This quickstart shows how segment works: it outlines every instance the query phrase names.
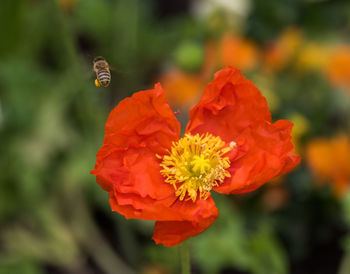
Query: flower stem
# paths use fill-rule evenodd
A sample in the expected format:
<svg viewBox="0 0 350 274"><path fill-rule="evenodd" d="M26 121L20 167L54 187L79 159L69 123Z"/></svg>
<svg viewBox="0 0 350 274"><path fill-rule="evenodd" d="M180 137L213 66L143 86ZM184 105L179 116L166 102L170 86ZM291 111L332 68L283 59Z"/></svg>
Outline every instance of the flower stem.
<svg viewBox="0 0 350 274"><path fill-rule="evenodd" d="M181 273L184 274L190 274L190 257L188 245L187 241L183 242L180 249L181 265Z"/></svg>

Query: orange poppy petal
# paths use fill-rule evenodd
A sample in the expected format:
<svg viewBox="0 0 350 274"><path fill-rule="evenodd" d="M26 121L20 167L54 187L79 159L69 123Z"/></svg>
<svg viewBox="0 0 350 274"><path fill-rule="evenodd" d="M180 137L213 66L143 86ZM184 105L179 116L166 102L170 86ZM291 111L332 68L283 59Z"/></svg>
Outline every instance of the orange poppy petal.
<svg viewBox="0 0 350 274"><path fill-rule="evenodd" d="M207 200L201 199L197 199L195 203L191 200L187 201L181 201L175 197L173 194L161 200L156 200L149 197L145 197L142 199L136 194L130 193L124 194L120 192L109 193L110 199L110 203L113 210L123 214L127 218L134 218L150 220L167 221L187 221L192 222L195 224L199 223L206 219L211 218L213 215L217 217L218 213L213 200L210 196Z"/></svg>
<svg viewBox="0 0 350 274"><path fill-rule="evenodd" d="M115 203L111 203L113 209L129 218L135 217L149 219L148 211L158 211L150 207L164 208L169 205L176 199L173 187L165 182L160 173L160 161L155 154L163 155L170 147L172 142L179 138L180 126L166 101L164 93L159 83L154 90L141 91L122 101L111 113L106 124L106 133L103 147L98 151L95 169L91 173L95 175L100 186L110 193L111 198ZM136 203L143 204L147 209L144 217L142 208L133 208L134 212L130 212L130 207L134 206L129 197L132 194ZM165 213L159 210L160 220ZM121 210L114 204L120 204ZM158 217L153 214L152 218Z"/></svg>
<svg viewBox="0 0 350 274"><path fill-rule="evenodd" d="M275 123L264 122L258 125L254 128L246 128L242 134L236 138L237 143L239 146L238 150L244 150L240 157L232 160L229 170L232 178L227 178L225 182L218 187L214 188L215 191L226 194L237 194L249 192L256 189L266 182L277 176L281 175L289 171L297 165L300 161L300 157L296 155L292 155L293 147L290 134L293 124L286 120L280 120Z"/></svg>
<svg viewBox="0 0 350 274"><path fill-rule="evenodd" d="M240 71L231 67L228 67L216 73L214 81L208 84L199 103L192 108L190 112L190 120L185 131L191 132L192 134L208 132L221 137L221 139L227 142L231 141L243 131L247 127L256 125L262 121L271 121L271 115L268 108L266 100L252 82L248 80L241 75Z"/></svg>
<svg viewBox="0 0 350 274"><path fill-rule="evenodd" d="M167 148L170 148L172 142L178 139L180 134L180 125L166 100L164 92L159 82L153 90L148 90L135 93L132 97L122 100L112 111L107 120L105 130L105 137L104 144L112 144L118 147L147 147L156 153L160 154L164 154Z"/></svg>
<svg viewBox="0 0 350 274"><path fill-rule="evenodd" d="M328 182L329 180L332 184L333 189L338 198L345 194L348 188L350 175L350 137L344 134L341 134L330 139L326 138L318 138L311 141L306 148L306 156L308 164L315 176L322 180L315 180L315 184L320 185Z"/></svg>
<svg viewBox="0 0 350 274"><path fill-rule="evenodd" d="M230 156L231 165L228 169L232 177L226 179L224 183L213 189L221 193L242 193L252 191L267 181L292 169L300 160L298 156L290 155L293 149L290 133L293 124L288 121L281 121L271 124L271 116L265 99L251 81L244 78L238 70L228 67L216 73L214 81L208 85L199 103L191 109L190 120L186 130L193 134L208 132L219 136L227 143L234 141L237 145L237 153Z"/></svg>
<svg viewBox="0 0 350 274"><path fill-rule="evenodd" d="M153 239L157 244L162 244L165 246L173 246L178 244L185 240L202 232L210 226L215 220L218 216L218 211L211 197L206 200L199 200L195 203L198 205L195 207L193 205L188 208L177 208L180 210L184 210L192 213L192 219L185 221L157 221L155 224ZM188 205L193 204L191 201Z"/></svg>

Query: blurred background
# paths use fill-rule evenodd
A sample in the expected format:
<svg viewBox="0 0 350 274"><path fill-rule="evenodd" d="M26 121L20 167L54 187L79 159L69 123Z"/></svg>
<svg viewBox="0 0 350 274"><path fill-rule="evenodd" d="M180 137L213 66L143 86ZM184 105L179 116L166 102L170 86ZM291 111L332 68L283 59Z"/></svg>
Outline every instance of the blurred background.
<svg viewBox="0 0 350 274"><path fill-rule="evenodd" d="M129 220L110 210L107 194L98 186L90 172L94 167L95 156L103 141L104 125L109 113L119 101L137 91L151 88L159 80L184 127L189 108L197 102L205 86L219 68L229 65L239 68L247 78L251 79L266 97L274 119L290 119L295 125L293 131L295 149L302 157L302 162L294 171L267 184L254 193L233 196L213 195L221 215L208 230L190 240L191 258L193 273L281 274L286 273L350 274L350 196L348 188L350 181L350 1L284 0L183 0L179 1L139 0L2 0L0 11L0 273L10 274L81 273L94 274L131 273L154 274L179 273L178 247L156 246L152 240L153 221ZM111 85L107 88L95 88L91 61L98 55L103 55L113 68Z"/></svg>

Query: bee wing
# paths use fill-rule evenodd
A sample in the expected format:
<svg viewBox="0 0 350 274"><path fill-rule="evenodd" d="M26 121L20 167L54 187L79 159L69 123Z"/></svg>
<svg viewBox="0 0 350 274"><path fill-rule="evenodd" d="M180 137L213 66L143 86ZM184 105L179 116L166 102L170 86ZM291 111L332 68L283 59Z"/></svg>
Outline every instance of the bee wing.
<svg viewBox="0 0 350 274"><path fill-rule="evenodd" d="M115 67L116 66L110 66L109 64L109 68L111 71L122 72Z"/></svg>

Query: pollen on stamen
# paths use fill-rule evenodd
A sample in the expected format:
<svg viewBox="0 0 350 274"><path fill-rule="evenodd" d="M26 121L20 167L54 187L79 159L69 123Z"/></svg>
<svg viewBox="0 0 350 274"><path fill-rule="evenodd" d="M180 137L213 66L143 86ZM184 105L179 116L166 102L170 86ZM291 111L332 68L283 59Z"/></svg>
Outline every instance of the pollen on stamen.
<svg viewBox="0 0 350 274"><path fill-rule="evenodd" d="M236 146L236 142L230 142L228 146L222 141L220 137L208 134L198 135L200 134L192 135L188 133L183 138L173 143L168 155L162 156L156 155L157 158L162 159L160 172L165 178L165 182L171 184L174 188L175 194L181 200L191 200L195 202L199 194L199 199L206 199L210 196L210 191L214 186L218 186L224 181L226 177L230 177L230 173L226 170L230 165L229 158L224 156Z"/></svg>
<svg viewBox="0 0 350 274"><path fill-rule="evenodd" d="M237 143L233 141L231 141L230 144L229 144L231 148L235 148L237 145Z"/></svg>

